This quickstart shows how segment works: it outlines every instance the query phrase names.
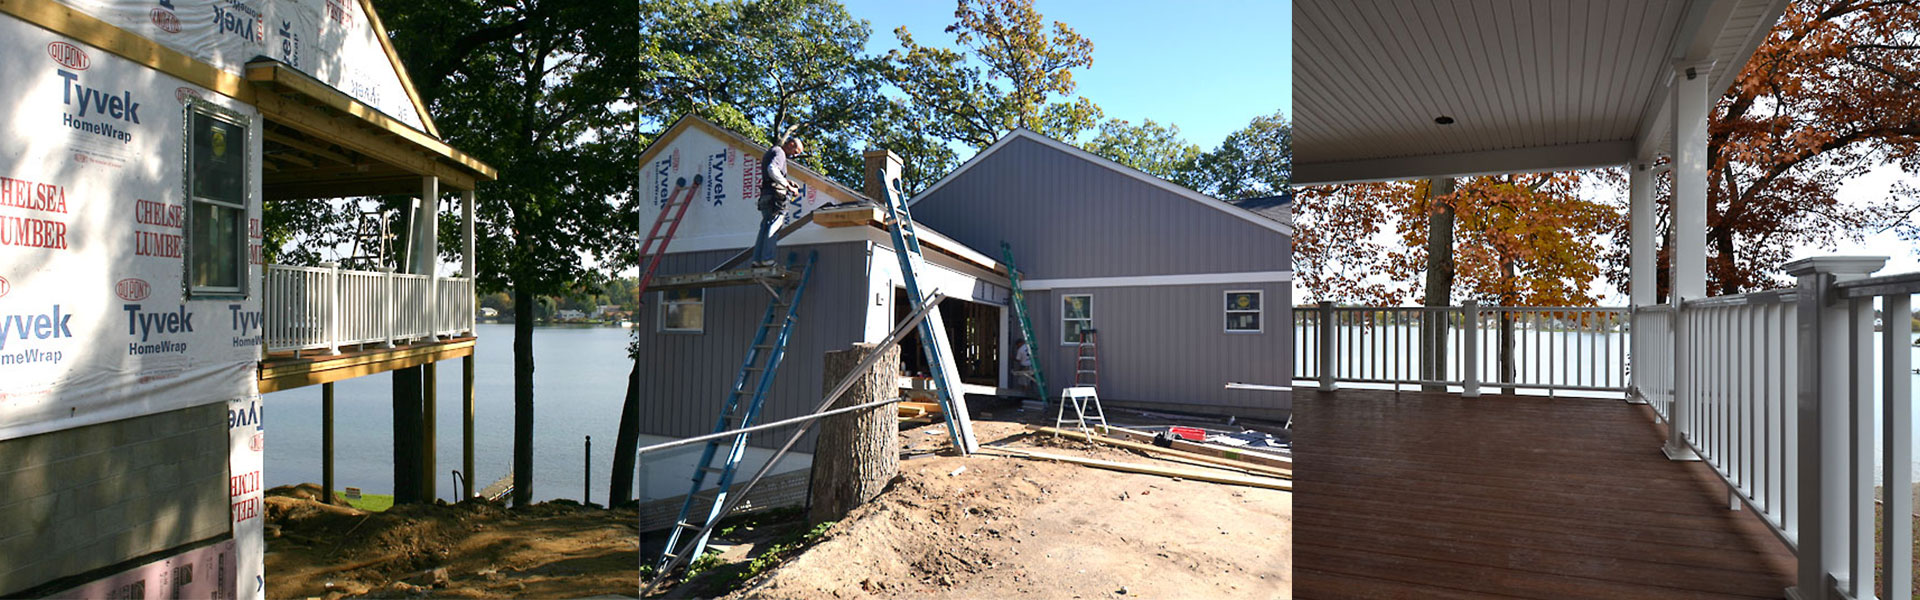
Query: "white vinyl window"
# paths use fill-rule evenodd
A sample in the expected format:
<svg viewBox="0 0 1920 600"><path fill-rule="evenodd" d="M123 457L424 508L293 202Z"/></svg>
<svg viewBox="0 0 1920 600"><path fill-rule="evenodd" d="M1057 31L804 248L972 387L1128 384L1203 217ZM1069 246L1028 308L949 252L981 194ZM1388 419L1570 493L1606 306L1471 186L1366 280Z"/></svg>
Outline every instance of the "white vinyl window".
<svg viewBox="0 0 1920 600"><path fill-rule="evenodd" d="M1258 333L1262 331L1262 291L1227 291L1224 295L1225 331L1231 333Z"/></svg>
<svg viewBox="0 0 1920 600"><path fill-rule="evenodd" d="M1061 337L1062 345L1069 346L1079 345L1082 331L1093 329L1092 318L1091 295L1062 295L1062 320Z"/></svg>
<svg viewBox="0 0 1920 600"><path fill-rule="evenodd" d="M704 289L681 289L660 292L661 299L659 312L660 316L659 330L663 332L686 333L704 333Z"/></svg>
<svg viewBox="0 0 1920 600"><path fill-rule="evenodd" d="M185 183L188 206L185 276L190 297L244 297L247 292L248 267L247 224L249 209L248 124L244 116L206 102L190 101L187 108L186 157Z"/></svg>

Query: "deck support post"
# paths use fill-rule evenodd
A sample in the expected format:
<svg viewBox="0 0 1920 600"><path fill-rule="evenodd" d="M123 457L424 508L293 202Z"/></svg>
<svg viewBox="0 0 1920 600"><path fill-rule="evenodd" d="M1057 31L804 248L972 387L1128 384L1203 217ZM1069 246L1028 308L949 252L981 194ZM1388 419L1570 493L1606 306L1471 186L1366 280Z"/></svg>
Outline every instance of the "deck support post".
<svg viewBox="0 0 1920 600"><path fill-rule="evenodd" d="M1336 390L1334 366L1335 349L1334 344L1335 340L1334 305L1331 301L1321 301L1318 308L1319 320L1317 348L1319 372L1319 391L1330 392Z"/></svg>
<svg viewBox="0 0 1920 600"><path fill-rule="evenodd" d="M466 490L469 497L478 497L478 491L475 485L474 449L475 445L474 429L475 387L475 357L471 354L462 357L462 403L463 407L462 418L462 472L468 484Z"/></svg>
<svg viewBox="0 0 1920 600"><path fill-rule="evenodd" d="M1873 582L1854 582L1856 570L1871 574L1872 557L1869 545L1864 566L1852 564L1858 550L1850 528L1849 503L1853 472L1849 430L1856 426L1850 418L1869 409L1854 405L1872 402L1871 352L1872 316L1870 300L1865 311L1854 310L1852 304L1832 296L1833 283L1867 276L1885 265L1886 257L1821 257L1794 261L1785 265L1786 272L1798 278L1797 322L1798 376L1796 407L1798 423L1798 488L1786 492L1798 495L1797 585L1786 591L1795 600L1827 600L1844 597L1837 588L1864 589L1870 597Z"/></svg>
<svg viewBox="0 0 1920 600"><path fill-rule="evenodd" d="M1479 339L1480 335L1477 300L1466 300L1462 304L1464 342L1462 362L1463 378L1462 396L1469 398L1481 397L1479 363Z"/></svg>
<svg viewBox="0 0 1920 600"><path fill-rule="evenodd" d="M432 503L437 497L436 481L437 435L437 362L428 362L420 367L422 374L422 398L420 456L418 469L422 503Z"/></svg>
<svg viewBox="0 0 1920 600"><path fill-rule="evenodd" d="M335 390L333 382L322 383L322 503L334 504L335 482L334 419Z"/></svg>
<svg viewBox="0 0 1920 600"><path fill-rule="evenodd" d="M1673 402L1668 411L1668 436L1662 451L1672 461L1697 461L1701 458L1686 442L1687 427L1691 426L1695 390L1692 359L1694 341L1689 330L1692 318L1685 308L1686 296L1676 294L1671 297L1674 308L1672 312L1674 337L1673 370Z"/></svg>

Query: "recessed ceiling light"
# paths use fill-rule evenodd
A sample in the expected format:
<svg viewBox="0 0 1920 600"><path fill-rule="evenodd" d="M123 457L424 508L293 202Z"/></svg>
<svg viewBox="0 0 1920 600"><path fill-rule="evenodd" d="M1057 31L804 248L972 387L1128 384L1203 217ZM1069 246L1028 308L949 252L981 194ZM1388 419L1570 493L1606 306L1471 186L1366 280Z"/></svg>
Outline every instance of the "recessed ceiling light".
<svg viewBox="0 0 1920 600"><path fill-rule="evenodd" d="M1441 125L1449 125L1454 123L1455 121L1451 116L1441 115L1434 119L1434 123Z"/></svg>

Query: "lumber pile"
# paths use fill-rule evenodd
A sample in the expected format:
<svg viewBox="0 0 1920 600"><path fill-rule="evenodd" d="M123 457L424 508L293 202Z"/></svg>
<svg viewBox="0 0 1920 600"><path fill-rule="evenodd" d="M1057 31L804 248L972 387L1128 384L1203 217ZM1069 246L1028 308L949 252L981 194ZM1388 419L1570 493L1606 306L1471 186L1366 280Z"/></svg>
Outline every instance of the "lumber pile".
<svg viewBox="0 0 1920 600"><path fill-rule="evenodd" d="M1286 479L1291 479L1291 464L1284 468L1275 466L1255 463L1233 458L1228 458L1162 447L1156 445L1089 434L1077 431L1029 425L1028 430L1118 447L1209 466L1229 468L1251 474Z"/></svg>
<svg viewBox="0 0 1920 600"><path fill-rule="evenodd" d="M1168 447L1172 449L1287 469L1292 469L1292 462L1290 457L1263 451L1237 448L1178 439L1172 439ZM1145 443L1154 443L1156 436L1152 433L1103 425L1098 425L1094 429L1109 437Z"/></svg>
<svg viewBox="0 0 1920 600"><path fill-rule="evenodd" d="M1289 491L1292 485L1290 480L1220 472L1111 461L997 446L981 446L979 453L1064 462L1117 471L1155 475L1242 486Z"/></svg>

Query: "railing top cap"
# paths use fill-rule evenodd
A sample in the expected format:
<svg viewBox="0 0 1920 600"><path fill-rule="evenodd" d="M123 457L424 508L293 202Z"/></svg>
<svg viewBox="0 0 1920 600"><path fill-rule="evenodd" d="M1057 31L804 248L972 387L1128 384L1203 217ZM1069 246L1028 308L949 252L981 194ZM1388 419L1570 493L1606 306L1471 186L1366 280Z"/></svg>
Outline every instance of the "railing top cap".
<svg viewBox="0 0 1920 600"><path fill-rule="evenodd" d="M1796 277L1822 273L1845 275L1863 275L1875 272L1883 268L1889 258L1885 256L1825 256L1804 258L1787 263L1783 268L1787 273Z"/></svg>

